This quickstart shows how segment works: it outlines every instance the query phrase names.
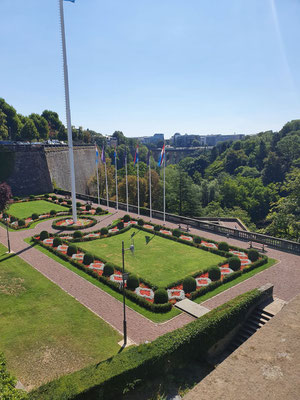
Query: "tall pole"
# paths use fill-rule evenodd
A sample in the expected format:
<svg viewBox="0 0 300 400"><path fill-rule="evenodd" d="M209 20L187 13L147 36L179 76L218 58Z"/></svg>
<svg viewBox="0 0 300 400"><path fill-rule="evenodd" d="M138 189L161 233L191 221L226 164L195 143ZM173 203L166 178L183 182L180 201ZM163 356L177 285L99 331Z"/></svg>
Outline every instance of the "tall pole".
<svg viewBox="0 0 300 400"><path fill-rule="evenodd" d="M139 161L137 161L137 188L138 204L138 217L140 214L140 203L139 188Z"/></svg>
<svg viewBox="0 0 300 400"><path fill-rule="evenodd" d="M164 152L164 161L163 159L164 165L164 176L163 191L163 218L165 224L165 170L166 156L166 152Z"/></svg>
<svg viewBox="0 0 300 400"><path fill-rule="evenodd" d="M97 189L98 201L98 205L100 205L100 200L99 185L99 172L98 163L96 164L97 180Z"/></svg>
<svg viewBox="0 0 300 400"><path fill-rule="evenodd" d="M8 253L11 253L10 242L9 235L8 220L8 216L7 214L6 221L7 236L8 248Z"/></svg>
<svg viewBox="0 0 300 400"><path fill-rule="evenodd" d="M150 157L149 158L149 198L150 214L150 221L152 218L152 198L151 193L152 195L151 190L151 172Z"/></svg>
<svg viewBox="0 0 300 400"><path fill-rule="evenodd" d="M117 154L115 149L115 173L116 189L116 210L118 210L118 183L117 168Z"/></svg>
<svg viewBox="0 0 300 400"><path fill-rule="evenodd" d="M59 0L60 8L60 15L61 33L62 43L63 57L64 79L65 96L66 116L67 123L68 141L69 155L70 173L71 183L72 205L73 223L75 224L77 223L76 200L75 176L74 165L74 159L72 138L71 115L70 107L69 88L68 72L66 47L65 32L64 17L63 0Z"/></svg>
<svg viewBox="0 0 300 400"><path fill-rule="evenodd" d="M122 241L122 277L123 295L123 328L124 338L123 347L125 347L127 343L127 330L126 315L125 296L125 274L124 276L125 270L124 266L125 262L124 259L125 252L124 245L124 241Z"/></svg>
<svg viewBox="0 0 300 400"><path fill-rule="evenodd" d="M107 171L106 160L105 163L105 171L106 187L106 195L107 203L107 207L109 207L109 203L108 190L108 184L107 175Z"/></svg>
<svg viewBox="0 0 300 400"><path fill-rule="evenodd" d="M127 152L125 155L125 165L126 181L126 197L127 209L127 213L129 212L128 199L128 181L127 166ZM125 150L126 152L126 149Z"/></svg>

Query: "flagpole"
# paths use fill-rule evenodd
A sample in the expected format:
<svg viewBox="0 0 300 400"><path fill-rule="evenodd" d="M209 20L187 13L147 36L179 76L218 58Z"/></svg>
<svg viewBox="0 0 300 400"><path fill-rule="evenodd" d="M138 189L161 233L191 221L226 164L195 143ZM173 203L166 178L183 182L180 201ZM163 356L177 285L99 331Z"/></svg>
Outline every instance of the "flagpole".
<svg viewBox="0 0 300 400"><path fill-rule="evenodd" d="M163 202L164 200L163 209L163 219L165 224L165 169L166 157L166 153L164 150L164 161L163 159L164 165L164 179L163 194Z"/></svg>
<svg viewBox="0 0 300 400"><path fill-rule="evenodd" d="M126 180L126 197L127 209L127 213L129 212L128 201L128 183L127 168L127 151L125 154L125 164ZM125 150L126 152L126 149Z"/></svg>
<svg viewBox="0 0 300 400"><path fill-rule="evenodd" d="M73 223L75 224L77 223L76 200L75 175L74 166L74 162L73 145L72 138L71 115L70 107L69 86L68 76L67 57L66 46L64 17L63 0L59 0L60 10L61 37L62 41L63 59L64 77L65 99L66 113L67 127L68 139L69 157L70 171L71 185L72 203L72 207Z"/></svg>
<svg viewBox="0 0 300 400"><path fill-rule="evenodd" d="M115 173L116 189L116 208L118 212L118 185L117 170L117 161L116 150L115 152Z"/></svg>
<svg viewBox="0 0 300 400"><path fill-rule="evenodd" d="M97 189L98 201L99 206L100 204L100 200L99 185L99 175L98 160L96 164L97 180Z"/></svg>
<svg viewBox="0 0 300 400"><path fill-rule="evenodd" d="M139 188L139 159L137 162L137 186L138 202L138 217L140 214L140 203Z"/></svg>
<svg viewBox="0 0 300 400"><path fill-rule="evenodd" d="M108 185L107 174L106 159L105 161L105 171L106 187L106 195L107 203L107 207L109 207L109 203L108 190Z"/></svg>
<svg viewBox="0 0 300 400"><path fill-rule="evenodd" d="M149 195L150 211L150 221L152 218L152 205L151 190L151 171L150 156L149 157Z"/></svg>

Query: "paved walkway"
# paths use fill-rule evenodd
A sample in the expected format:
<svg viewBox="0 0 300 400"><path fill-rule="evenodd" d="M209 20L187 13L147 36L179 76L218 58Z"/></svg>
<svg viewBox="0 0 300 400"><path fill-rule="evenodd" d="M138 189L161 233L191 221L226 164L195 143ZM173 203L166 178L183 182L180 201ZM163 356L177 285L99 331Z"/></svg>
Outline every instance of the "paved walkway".
<svg viewBox="0 0 300 400"><path fill-rule="evenodd" d="M38 224L35 228L22 231L10 232L11 246L15 253L41 273L119 331L122 332L123 324L122 303L112 297L105 292L24 242L24 239L44 230L55 232L51 227L53 220L48 220ZM278 259L280 263L201 304L211 309L246 291L269 282L274 285L274 295L286 301L296 296L300 291L300 257L268 248L268 256ZM127 307L127 316L128 336L134 343L141 343L152 340L165 333L181 327L195 319L183 313L169 321L160 324L154 323L131 309ZM92 231L108 225L125 214L125 212L108 209L113 215L96 217L98 224L84 231ZM225 240L222 236L192 229L191 232L218 241ZM231 244L246 248L248 243L230 239L226 239ZM5 229L0 228L0 242L7 245ZM153 223L163 224L160 220L151 219ZM167 222L167 226L173 228L178 226Z"/></svg>

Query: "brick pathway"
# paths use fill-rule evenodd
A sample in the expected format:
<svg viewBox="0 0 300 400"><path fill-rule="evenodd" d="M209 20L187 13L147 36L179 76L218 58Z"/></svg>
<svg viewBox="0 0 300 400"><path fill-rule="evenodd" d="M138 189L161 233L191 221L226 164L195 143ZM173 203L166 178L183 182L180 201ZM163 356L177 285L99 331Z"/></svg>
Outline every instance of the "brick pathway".
<svg viewBox="0 0 300 400"><path fill-rule="evenodd" d="M121 332L123 328L123 314L122 303L112 297L105 292L29 245L23 240L43 230L54 231L51 227L53 220L48 220L38 224L35 228L23 231L10 232L11 246L14 252L37 270L72 296L116 329ZM269 282L274 283L274 295L284 300L288 301L300 292L300 257L292 254L282 252L268 248L268 256L278 259L280 263L268 269L203 303L205 307L211 309L246 291ZM127 307L127 316L128 336L135 344L153 340L163 334L183 326L194 319L186 314L181 314L171 320L161 324L156 324ZM84 231L92 231L108 225L118 218L123 216L126 212L109 209L113 215L97 217L98 224ZM205 237L219 241L224 240L223 236L191 229L191 233L197 233ZM230 244L246 248L248 243L231 239L225 239ZM6 246L6 229L0 228L0 241ZM153 223L163 224L160 220L151 219ZM167 226L173 228L178 226L167 222Z"/></svg>

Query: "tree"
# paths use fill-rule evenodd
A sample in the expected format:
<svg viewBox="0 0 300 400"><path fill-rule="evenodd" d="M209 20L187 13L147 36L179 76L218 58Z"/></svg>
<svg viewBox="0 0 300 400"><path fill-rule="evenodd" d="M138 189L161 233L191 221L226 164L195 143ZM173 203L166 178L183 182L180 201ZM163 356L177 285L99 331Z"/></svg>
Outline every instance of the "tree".
<svg viewBox="0 0 300 400"><path fill-rule="evenodd" d="M282 182L284 178L284 175L282 169L282 159L279 158L276 153L270 152L268 156L264 161L264 167L262 171L262 180L264 184L264 185L268 185L270 183Z"/></svg>
<svg viewBox="0 0 300 400"><path fill-rule="evenodd" d="M8 203L12 196L11 189L9 185L6 183L4 182L0 184L0 210L1 212L4 211Z"/></svg>
<svg viewBox="0 0 300 400"><path fill-rule="evenodd" d="M122 131L115 131L112 136L113 137L117 139L117 143L118 145L125 144L126 144L126 139Z"/></svg>
<svg viewBox="0 0 300 400"><path fill-rule="evenodd" d="M38 132L32 119L28 118L25 124L22 128L20 134L22 140L29 141L31 142L33 139L37 139L39 137Z"/></svg>
<svg viewBox="0 0 300 400"><path fill-rule="evenodd" d="M40 115L47 121L51 131L53 132L51 133L57 133L59 130L62 124L57 113L50 110L44 110L42 114ZM52 135L53 137L53 134Z"/></svg>
<svg viewBox="0 0 300 400"><path fill-rule="evenodd" d="M6 116L6 123L7 127L10 131L10 133L12 140L19 140L19 136L21 128L22 128L22 124L17 114L15 109L11 106L7 104L3 98L0 98L0 109Z"/></svg>
<svg viewBox="0 0 300 400"><path fill-rule="evenodd" d="M33 121L38 132L39 138L45 140L47 140L49 136L49 128L47 120L43 117L38 114L33 113L28 117Z"/></svg>
<svg viewBox="0 0 300 400"><path fill-rule="evenodd" d="M229 149L226 155L225 160L225 170L231 174L235 173L235 169L243 165L246 165L248 157L246 155L243 150L237 150Z"/></svg>
<svg viewBox="0 0 300 400"><path fill-rule="evenodd" d="M8 130L6 120L6 114L0 110L0 139L7 139L8 135Z"/></svg>

